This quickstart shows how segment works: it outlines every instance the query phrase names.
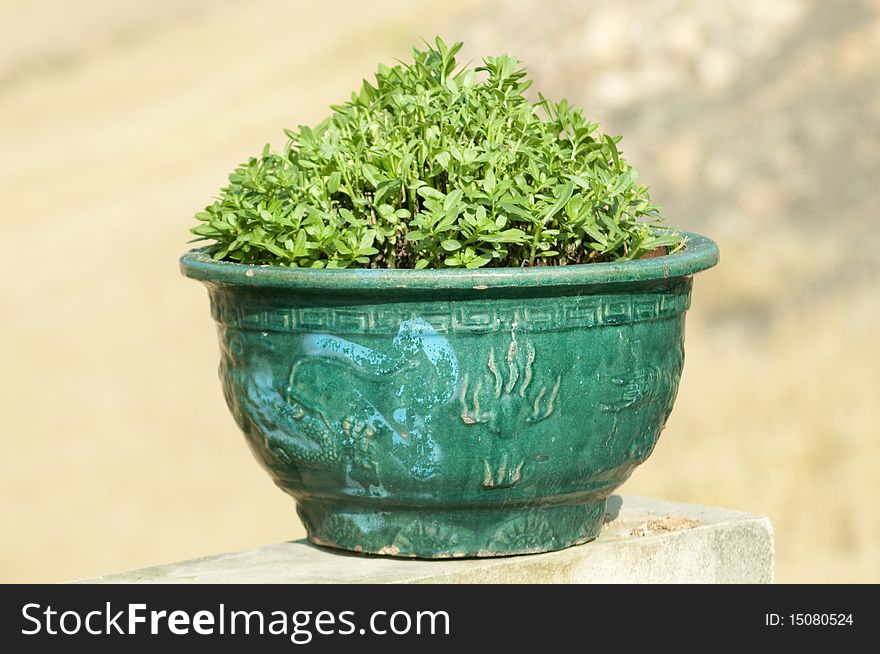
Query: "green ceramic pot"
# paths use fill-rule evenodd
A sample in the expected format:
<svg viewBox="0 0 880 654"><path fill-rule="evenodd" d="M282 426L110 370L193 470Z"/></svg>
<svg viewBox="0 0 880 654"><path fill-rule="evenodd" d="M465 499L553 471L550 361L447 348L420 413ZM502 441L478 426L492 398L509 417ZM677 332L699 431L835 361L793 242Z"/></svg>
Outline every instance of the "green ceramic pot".
<svg viewBox="0 0 880 654"><path fill-rule="evenodd" d="M630 262L515 269L448 270L312 270L218 262L196 249L181 258L183 274L207 284L222 351L220 373L228 405L254 453L278 486L295 498L312 542L355 551L418 557L493 556L553 550L595 539L603 522L607 498L652 451L673 405L683 365L684 314L689 305L693 274L717 263L717 245L705 237L689 233L687 248L676 254Z"/></svg>

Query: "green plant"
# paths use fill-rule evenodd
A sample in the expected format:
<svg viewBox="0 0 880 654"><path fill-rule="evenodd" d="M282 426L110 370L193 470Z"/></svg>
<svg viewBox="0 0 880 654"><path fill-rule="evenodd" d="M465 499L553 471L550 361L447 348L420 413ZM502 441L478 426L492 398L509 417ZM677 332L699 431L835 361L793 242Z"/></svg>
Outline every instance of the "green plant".
<svg viewBox="0 0 880 654"><path fill-rule="evenodd" d="M215 259L297 267L353 267L400 268L558 265L637 258L660 248L671 250L684 246L681 235L660 227L661 218L635 171L618 153L618 138L604 135L566 100L529 102L523 94L530 84L513 56L486 57L478 68L457 68L455 56L462 44L447 45L439 38L425 50L413 49L413 63L379 67L373 85L364 79L362 89L318 126L285 131L290 140L279 154L266 146L261 154L235 169L217 201L195 216L202 223L191 230L201 238L215 241L209 248Z"/></svg>

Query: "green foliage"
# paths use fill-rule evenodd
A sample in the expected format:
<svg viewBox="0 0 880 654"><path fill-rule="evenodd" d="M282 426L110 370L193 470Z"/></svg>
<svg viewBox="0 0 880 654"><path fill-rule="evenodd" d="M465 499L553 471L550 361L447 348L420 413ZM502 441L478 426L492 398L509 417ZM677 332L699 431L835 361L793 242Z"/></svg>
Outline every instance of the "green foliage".
<svg viewBox="0 0 880 654"><path fill-rule="evenodd" d="M618 154L619 137L604 135L566 100L529 102L523 95L529 84L516 59L506 55L485 58L481 67L457 69L455 57L462 43L449 47L438 37L435 47L413 51L413 63L378 68L374 85L367 81L348 103L332 107L333 114L317 126L285 131L290 140L280 154L268 148L233 171L218 200L196 216L201 223L191 231L203 239L211 239L213 258L246 263L304 267L354 267L399 268L550 265L634 259L663 246L671 251L683 246L681 236L660 226L661 218L633 168Z"/></svg>

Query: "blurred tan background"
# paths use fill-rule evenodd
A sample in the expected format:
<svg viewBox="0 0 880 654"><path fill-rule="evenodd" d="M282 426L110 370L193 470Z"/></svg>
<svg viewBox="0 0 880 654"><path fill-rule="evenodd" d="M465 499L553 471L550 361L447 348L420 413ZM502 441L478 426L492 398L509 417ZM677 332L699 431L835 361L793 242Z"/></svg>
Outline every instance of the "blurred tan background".
<svg viewBox="0 0 880 654"><path fill-rule="evenodd" d="M0 0L0 353L0 443L0 581L59 581L301 537L292 501L277 490L253 460L224 406L216 372L218 351L204 288L179 276L176 259L186 248L193 214L210 200L233 167L268 142L283 144L282 127L318 121L375 69L375 62L408 57L409 46L436 34L465 42L464 59L507 51L520 56L544 94L577 102L609 132L624 135L623 148L674 225L703 231L720 241L722 265L698 278L688 325L687 362L677 406L656 452L622 491L768 514L777 532L778 581L880 581L880 344L880 298L876 257L880 244L880 2L786 0L563 2L524 0L261 2L98 0Z"/></svg>

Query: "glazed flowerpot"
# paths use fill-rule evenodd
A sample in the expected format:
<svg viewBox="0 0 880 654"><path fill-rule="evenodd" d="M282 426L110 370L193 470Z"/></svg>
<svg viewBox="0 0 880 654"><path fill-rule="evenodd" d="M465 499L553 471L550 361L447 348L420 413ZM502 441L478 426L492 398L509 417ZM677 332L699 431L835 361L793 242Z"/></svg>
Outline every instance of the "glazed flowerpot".
<svg viewBox="0 0 880 654"><path fill-rule="evenodd" d="M690 301L693 274L716 264L719 255L714 241L689 233L687 247L675 254L631 262L510 269L448 270L313 270L217 262L198 249L181 257L182 273L207 284L222 351L220 374L228 406L255 455L279 487L294 497L311 542L360 552L419 557L495 556L553 550L595 539L603 522L607 498L652 451L674 403L683 364L684 317Z"/></svg>

